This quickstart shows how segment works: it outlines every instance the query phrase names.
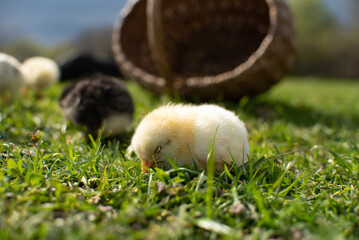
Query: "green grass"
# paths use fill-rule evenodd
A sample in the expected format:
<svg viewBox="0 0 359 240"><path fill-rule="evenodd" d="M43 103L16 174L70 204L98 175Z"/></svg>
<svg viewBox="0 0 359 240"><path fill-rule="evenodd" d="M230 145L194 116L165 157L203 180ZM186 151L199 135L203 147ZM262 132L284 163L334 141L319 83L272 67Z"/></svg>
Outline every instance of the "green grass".
<svg viewBox="0 0 359 240"><path fill-rule="evenodd" d="M64 86L56 85L41 99L35 99L33 94L5 105L0 104L0 239L210 239L231 239L235 238L258 239L359 239L359 194L358 190L359 150L359 82L291 78L283 81L268 92L253 99L244 98L236 103L217 103L235 112L245 121L249 131L251 143L250 161L245 167L229 170L219 175L207 174L198 170L180 168L167 171L157 169L146 174L141 173L140 161L134 155L125 157L125 151L130 141L133 131L141 118L152 109L171 100L168 96L156 97L132 83L127 84L135 99L136 109L136 120L132 131L116 139L86 141L80 128L68 123L62 116L58 103L59 94Z"/></svg>

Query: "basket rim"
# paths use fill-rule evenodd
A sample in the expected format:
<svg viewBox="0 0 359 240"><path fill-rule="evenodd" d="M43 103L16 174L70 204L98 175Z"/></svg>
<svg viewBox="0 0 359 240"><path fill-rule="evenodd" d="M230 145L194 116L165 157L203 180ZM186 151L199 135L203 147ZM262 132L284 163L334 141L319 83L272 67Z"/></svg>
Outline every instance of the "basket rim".
<svg viewBox="0 0 359 240"><path fill-rule="evenodd" d="M235 78L239 81L246 81L238 76L249 70L254 65L258 62L270 45L272 44L278 23L278 10L276 6L276 0L263 0L267 5L269 10L268 14L269 22L268 29L265 36L261 41L259 47L250 55L248 59L232 69L215 75L202 76L198 77L192 77L181 79L185 82L182 84L188 87L202 87L217 84L221 84ZM128 59L122 50L121 44L120 43L123 24L134 8L138 4L142 1L148 1L146 0L128 0L124 7L120 10L118 18L114 25L114 30L112 36L112 49L115 54L115 58L124 73L130 73L131 77L145 79L145 81L141 81L141 83L151 85L155 84L159 91L166 87L166 81L162 76L149 73L138 66ZM182 78L179 74L178 77Z"/></svg>

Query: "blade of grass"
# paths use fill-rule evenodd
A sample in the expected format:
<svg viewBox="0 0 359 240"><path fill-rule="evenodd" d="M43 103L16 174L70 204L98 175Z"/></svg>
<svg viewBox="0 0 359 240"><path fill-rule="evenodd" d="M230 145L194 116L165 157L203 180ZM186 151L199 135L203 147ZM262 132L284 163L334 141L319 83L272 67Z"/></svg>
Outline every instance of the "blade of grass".
<svg viewBox="0 0 359 240"><path fill-rule="evenodd" d="M347 174L352 178L354 177L353 172L353 170L350 164L349 164L344 160L347 160L347 158L343 158L337 153L330 149L326 148L324 148L334 156L334 160L338 163Z"/></svg>
<svg viewBox="0 0 359 240"><path fill-rule="evenodd" d="M274 190L276 190L275 195L277 196L279 189L280 186L283 180L283 179L287 173L288 171L294 163L295 159L294 161L289 162L286 167L282 174L281 175L273 185L273 187L269 190L268 195L268 196L272 195L272 192L273 194Z"/></svg>
<svg viewBox="0 0 359 240"><path fill-rule="evenodd" d="M200 175L197 181L195 189L195 192L198 192L200 188L200 187L204 181L205 179L205 174L204 176L205 171L203 171Z"/></svg>
<svg viewBox="0 0 359 240"><path fill-rule="evenodd" d="M247 189L253 196L256 203L258 207L260 212L261 212L263 217L262 218L259 223L259 225L267 224L270 225L272 224L272 221L269 213L267 209L266 208L263 197L262 196L256 186L255 183L251 182L250 182Z"/></svg>
<svg viewBox="0 0 359 240"><path fill-rule="evenodd" d="M187 143L187 147L189 152L194 166L196 171L199 171L199 168L197 163L192 153L188 144Z"/></svg>
<svg viewBox="0 0 359 240"><path fill-rule="evenodd" d="M285 189L281 191L278 195L279 197L283 197L287 195L290 190L297 184L299 180L304 179L302 178L307 177L307 175L308 171L303 172L297 179L296 177L296 180Z"/></svg>
<svg viewBox="0 0 359 240"><path fill-rule="evenodd" d="M213 186L215 167L214 148L215 144L215 140L218 128L218 126L215 131L211 146L210 151L207 158L207 174L208 178L207 180L206 199L205 197L206 205L206 213L208 218L212 218L212 214L213 214L212 210L213 206L212 207L213 193Z"/></svg>
<svg viewBox="0 0 359 240"><path fill-rule="evenodd" d="M199 227L204 229L208 231L212 231L219 234L224 235L230 236L233 235L233 229L228 226L222 223L217 222L211 219L210 219L204 218L206 219L200 219L194 222Z"/></svg>
<svg viewBox="0 0 359 240"><path fill-rule="evenodd" d="M166 153L162 152L161 152L165 157L172 167L174 169L178 171L179 169L176 163L175 164L175 160L174 162Z"/></svg>

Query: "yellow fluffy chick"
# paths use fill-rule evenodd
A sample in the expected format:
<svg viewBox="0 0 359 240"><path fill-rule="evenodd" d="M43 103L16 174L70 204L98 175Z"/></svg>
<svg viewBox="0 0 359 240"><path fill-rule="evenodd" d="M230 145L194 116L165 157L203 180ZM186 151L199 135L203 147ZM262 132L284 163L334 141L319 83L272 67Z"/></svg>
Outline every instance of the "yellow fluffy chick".
<svg viewBox="0 0 359 240"><path fill-rule="evenodd" d="M32 57L25 60L22 64L22 69L25 75L25 84L29 86L35 87L38 91L53 84L59 80L60 74L59 68L56 62L48 58L37 56L39 57Z"/></svg>
<svg viewBox="0 0 359 240"><path fill-rule="evenodd" d="M131 147L137 156L141 159L144 173L150 168L155 166L165 168L170 168L170 164L167 160L166 156L175 161L178 166L188 165L192 165L195 160L197 165L200 169L205 169L207 165L207 158L210 151L213 140L215 138L214 148L215 168L219 171L223 171L225 164L232 165L232 157L235 161L238 167L247 161L250 149L247 130L243 122L233 113L221 107L207 104L209 105L169 105L161 107L148 114L140 123L136 130L131 143Z"/></svg>

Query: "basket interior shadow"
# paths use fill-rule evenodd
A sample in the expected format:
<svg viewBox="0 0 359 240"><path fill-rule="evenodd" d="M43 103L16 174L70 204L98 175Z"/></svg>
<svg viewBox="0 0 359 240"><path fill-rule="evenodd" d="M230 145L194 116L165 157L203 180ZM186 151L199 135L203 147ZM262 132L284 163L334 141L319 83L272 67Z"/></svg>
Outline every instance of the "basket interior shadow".
<svg viewBox="0 0 359 240"><path fill-rule="evenodd" d="M283 77L292 68L295 57L295 37L291 12L283 0L136 0L130 0L121 12L119 19L114 28L112 44L116 62L126 76L136 80L143 86L155 92L161 92L165 90L175 91L184 98L206 101L215 99L219 96L226 100L237 100L246 95L251 96L264 92Z"/></svg>

